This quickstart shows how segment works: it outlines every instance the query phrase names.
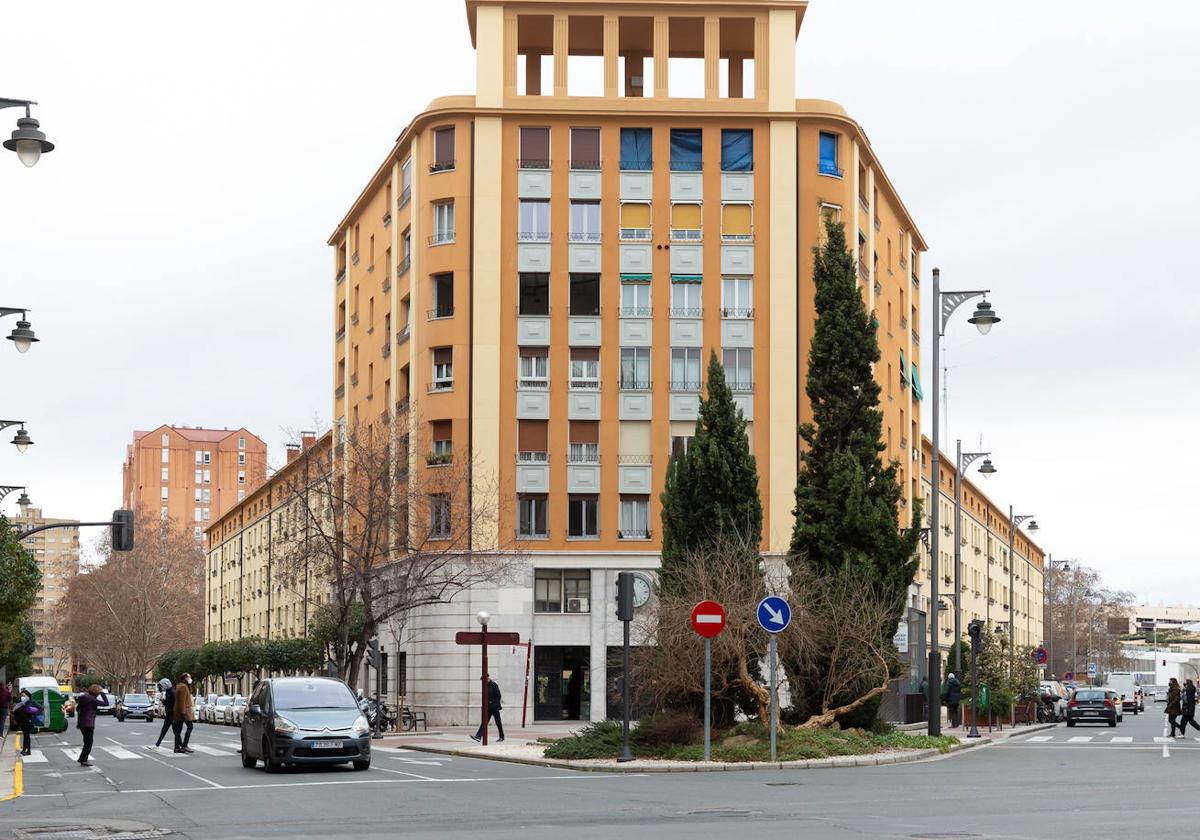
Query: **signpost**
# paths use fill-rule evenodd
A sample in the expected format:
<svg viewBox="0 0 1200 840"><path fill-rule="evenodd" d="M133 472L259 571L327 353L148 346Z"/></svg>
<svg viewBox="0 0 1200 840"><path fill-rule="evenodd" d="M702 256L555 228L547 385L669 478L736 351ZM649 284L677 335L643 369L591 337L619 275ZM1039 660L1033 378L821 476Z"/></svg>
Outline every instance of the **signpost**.
<svg viewBox="0 0 1200 840"><path fill-rule="evenodd" d="M1087 675L1089 680L1093 680L1097 677L1098 673L1098 668L1097 663L1089 662L1087 665Z"/></svg>
<svg viewBox="0 0 1200 840"><path fill-rule="evenodd" d="M1033 658L1036 664L1041 665L1045 665L1048 660L1048 655L1045 646L1039 646L1033 653Z"/></svg>
<svg viewBox="0 0 1200 840"><path fill-rule="evenodd" d="M488 724L489 720L488 703L488 685L489 681L487 651L488 645L503 646L515 646L520 644L519 632L488 632L489 613L481 610L476 617L482 628L481 632L460 631L456 633L455 642L459 645L480 645L482 652L482 662L481 681L482 685L481 716L482 745L486 746L488 742Z"/></svg>
<svg viewBox="0 0 1200 840"><path fill-rule="evenodd" d="M770 701L770 759L773 763L776 759L777 739L777 693L776 634L790 626L791 616L790 606L779 596L767 596L760 601L757 608L757 619L759 624L769 635L769 679Z"/></svg>
<svg viewBox="0 0 1200 840"><path fill-rule="evenodd" d="M704 761L711 761L711 667L712 663L711 640L724 629L726 622L726 614L723 606L714 601L706 600L698 603L693 609L690 616L692 630L705 639L704 738Z"/></svg>

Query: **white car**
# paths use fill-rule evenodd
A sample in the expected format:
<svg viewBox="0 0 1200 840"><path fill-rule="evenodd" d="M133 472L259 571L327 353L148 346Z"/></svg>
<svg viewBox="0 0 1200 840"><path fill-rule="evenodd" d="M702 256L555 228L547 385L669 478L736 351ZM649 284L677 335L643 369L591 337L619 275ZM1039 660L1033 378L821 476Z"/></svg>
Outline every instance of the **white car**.
<svg viewBox="0 0 1200 840"><path fill-rule="evenodd" d="M246 705L246 696L238 694L233 696L229 704L225 707L224 714L223 723L227 725L240 726Z"/></svg>
<svg viewBox="0 0 1200 840"><path fill-rule="evenodd" d="M225 714L225 710L232 700L232 696L228 695L219 695L214 701L206 706L207 715L206 721L210 723L224 723Z"/></svg>
<svg viewBox="0 0 1200 840"><path fill-rule="evenodd" d="M1150 698L1152 702L1166 702L1169 688L1167 685L1161 685L1156 684L1152 685L1146 685L1142 687L1144 696Z"/></svg>

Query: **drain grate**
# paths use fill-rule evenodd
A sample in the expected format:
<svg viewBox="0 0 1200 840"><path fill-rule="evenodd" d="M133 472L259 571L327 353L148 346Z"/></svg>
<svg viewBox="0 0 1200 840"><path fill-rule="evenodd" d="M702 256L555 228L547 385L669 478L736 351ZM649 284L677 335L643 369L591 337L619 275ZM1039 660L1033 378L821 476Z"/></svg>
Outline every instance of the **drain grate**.
<svg viewBox="0 0 1200 840"><path fill-rule="evenodd" d="M764 783L766 785L764 786L775 787L802 786L803 783L795 781L787 781L785 782L772 782Z"/></svg>
<svg viewBox="0 0 1200 840"><path fill-rule="evenodd" d="M684 816L733 817L742 817L760 813L762 812L741 809L723 808L715 808L711 809L702 809L679 812Z"/></svg>
<svg viewBox="0 0 1200 840"><path fill-rule="evenodd" d="M972 833L941 832L943 833L923 833L907 835L914 840L960 840L963 838L981 838L983 835Z"/></svg>
<svg viewBox="0 0 1200 840"><path fill-rule="evenodd" d="M171 832L156 829L132 831L119 831L100 826L57 825L53 826L14 829L15 840L151 840L170 836Z"/></svg>

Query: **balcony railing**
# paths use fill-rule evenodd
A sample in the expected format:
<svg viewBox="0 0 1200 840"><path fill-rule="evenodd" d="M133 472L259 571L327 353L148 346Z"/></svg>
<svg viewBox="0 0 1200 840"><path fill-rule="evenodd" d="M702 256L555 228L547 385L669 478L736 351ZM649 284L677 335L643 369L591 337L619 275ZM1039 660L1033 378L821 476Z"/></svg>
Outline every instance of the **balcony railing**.
<svg viewBox="0 0 1200 840"><path fill-rule="evenodd" d="M549 453L545 451L517 451L517 463L536 464L545 464L549 462Z"/></svg>
<svg viewBox="0 0 1200 840"><path fill-rule="evenodd" d="M600 463L600 456L598 448L594 451L585 451L574 454L568 453L568 463L579 465L594 465Z"/></svg>
<svg viewBox="0 0 1200 840"><path fill-rule="evenodd" d="M628 391L647 391L651 390L651 380L647 378L646 379L636 378L628 378L622 377L620 384L620 389Z"/></svg>
<svg viewBox="0 0 1200 840"><path fill-rule="evenodd" d="M700 172L703 168L703 161L687 160L670 160L670 171L675 172Z"/></svg>
<svg viewBox="0 0 1200 840"><path fill-rule="evenodd" d="M335 399L340 399L344 397L345 393L345 385L343 384L336 387L335 392Z"/></svg>
<svg viewBox="0 0 1200 840"><path fill-rule="evenodd" d="M381 349L383 358L388 358L391 354L391 346L390 342L383 344Z"/></svg>
<svg viewBox="0 0 1200 840"><path fill-rule="evenodd" d="M386 227L390 225L392 221L392 215L390 211L384 213L383 218L383 225Z"/></svg>
<svg viewBox="0 0 1200 840"><path fill-rule="evenodd" d="M682 241L695 242L702 241L702 229L695 229L671 228L670 233L671 240L676 241Z"/></svg>
<svg viewBox="0 0 1200 840"><path fill-rule="evenodd" d="M453 390L453 379L439 379L430 383L428 391L433 392L439 392Z"/></svg>
<svg viewBox="0 0 1200 840"><path fill-rule="evenodd" d="M533 242L542 243L551 241L551 235L549 231L519 231L517 237L519 242Z"/></svg>
<svg viewBox="0 0 1200 840"><path fill-rule="evenodd" d="M866 264L860 261L858 264L858 273L860 278L864 281L869 281L870 277L869 273L869 269Z"/></svg>
<svg viewBox="0 0 1200 840"><path fill-rule="evenodd" d="M750 319L754 318L754 307L721 307L721 318L733 318Z"/></svg>
<svg viewBox="0 0 1200 840"><path fill-rule="evenodd" d="M398 345L404 343L409 339L411 330L411 325L407 324L397 331L396 338L396 342Z"/></svg>
<svg viewBox="0 0 1200 840"><path fill-rule="evenodd" d="M453 317L454 309L453 305L440 305L427 311L427 320L435 320Z"/></svg>
<svg viewBox="0 0 1200 840"><path fill-rule="evenodd" d="M912 336L912 340L914 344L920 344L920 338L919 333L914 329L911 334Z"/></svg>
<svg viewBox="0 0 1200 840"><path fill-rule="evenodd" d="M453 453L444 451L442 452L432 452L427 454L426 459L427 466L445 466L453 463Z"/></svg>
<svg viewBox="0 0 1200 840"><path fill-rule="evenodd" d="M703 316L703 307L670 307L670 316L674 318L699 318Z"/></svg>
<svg viewBox="0 0 1200 840"><path fill-rule="evenodd" d="M598 379L576 378L572 378L569 383L569 387L573 390L598 390L600 387L600 382Z"/></svg>
<svg viewBox="0 0 1200 840"><path fill-rule="evenodd" d="M407 412L410 406L410 399L406 396L397 400L395 408L397 415L401 415Z"/></svg>
<svg viewBox="0 0 1200 840"><path fill-rule="evenodd" d="M637 529L633 530L618 530L618 540L647 540L651 539L651 531L648 529Z"/></svg>
<svg viewBox="0 0 1200 840"><path fill-rule="evenodd" d="M571 159L569 166L570 170L585 171L597 171L601 169L601 161L597 160L581 160Z"/></svg>
<svg viewBox="0 0 1200 840"><path fill-rule="evenodd" d="M819 161L819 173L825 175L830 175L838 177L843 177L843 170L837 166L835 162L825 160Z"/></svg>
<svg viewBox="0 0 1200 840"><path fill-rule="evenodd" d="M351 263L353 266L357 266L360 260L359 253L360 252L356 251L351 255Z"/></svg>
<svg viewBox="0 0 1200 840"><path fill-rule="evenodd" d="M397 203L397 210L401 209L408 204L411 198L411 186L406 186L401 191Z"/></svg>
<svg viewBox="0 0 1200 840"><path fill-rule="evenodd" d="M683 379L670 379L670 391L681 392L697 392L701 390L702 384L700 379L685 378Z"/></svg>
<svg viewBox="0 0 1200 840"><path fill-rule="evenodd" d="M521 157L518 162L518 167L521 169L544 170L550 169L550 161L545 159L527 158Z"/></svg>
<svg viewBox="0 0 1200 840"><path fill-rule="evenodd" d="M652 314L652 307L648 306L621 306L619 312L620 317L650 317Z"/></svg>
<svg viewBox="0 0 1200 840"><path fill-rule="evenodd" d="M343 327L337 331L336 338L336 342L341 342L345 340L346 331Z"/></svg>
<svg viewBox="0 0 1200 840"><path fill-rule="evenodd" d="M628 228L622 227L620 230L620 241L652 241L652 228Z"/></svg>
<svg viewBox="0 0 1200 840"><path fill-rule="evenodd" d="M547 378L537 377L532 378L518 378L518 388L525 390L541 390L539 391L549 390L549 382Z"/></svg>
<svg viewBox="0 0 1200 840"><path fill-rule="evenodd" d="M455 232L452 230L438 232L433 234L428 237L428 245L433 246L455 242Z"/></svg>
<svg viewBox="0 0 1200 840"><path fill-rule="evenodd" d="M382 286L382 291L385 293L390 291L392 283L390 277L385 277Z"/></svg>
<svg viewBox="0 0 1200 840"><path fill-rule="evenodd" d="M601 234L598 232L571 231L568 235L568 242L597 243L601 241Z"/></svg>
<svg viewBox="0 0 1200 840"><path fill-rule="evenodd" d="M358 383L359 378L357 373L352 373L350 377L350 383L351 387L356 387Z"/></svg>
<svg viewBox="0 0 1200 840"><path fill-rule="evenodd" d="M336 284L341 284L345 280L346 276L346 269L342 268L336 275Z"/></svg>
<svg viewBox="0 0 1200 840"><path fill-rule="evenodd" d="M411 255L407 255L398 263L396 271L398 278L404 275L409 269L411 265Z"/></svg>
<svg viewBox="0 0 1200 840"><path fill-rule="evenodd" d="M650 172L653 168L653 161L649 159L619 159L619 165L620 171L637 172Z"/></svg>
<svg viewBox="0 0 1200 840"><path fill-rule="evenodd" d="M436 161L430 164L429 170L431 174L447 171L455 170L455 160L453 159Z"/></svg>
<svg viewBox="0 0 1200 840"><path fill-rule="evenodd" d="M636 455L626 454L624 455L618 455L618 464L626 466L643 466L652 464L652 455Z"/></svg>
<svg viewBox="0 0 1200 840"><path fill-rule="evenodd" d="M748 394L754 392L754 381L750 379L742 379L734 377L727 380L728 386L733 393L739 393Z"/></svg>
<svg viewBox="0 0 1200 840"><path fill-rule="evenodd" d="M726 233L722 232L722 242L727 243L739 243L752 242L754 238L753 233Z"/></svg>

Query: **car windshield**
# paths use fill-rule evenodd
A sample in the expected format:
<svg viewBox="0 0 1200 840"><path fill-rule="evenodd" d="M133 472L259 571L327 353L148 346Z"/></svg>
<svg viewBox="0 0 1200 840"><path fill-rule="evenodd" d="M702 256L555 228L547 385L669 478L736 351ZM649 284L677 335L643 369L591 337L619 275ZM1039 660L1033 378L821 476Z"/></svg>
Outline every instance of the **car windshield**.
<svg viewBox="0 0 1200 840"><path fill-rule="evenodd" d="M224 704L228 704L232 697L223 695L218 697L215 702L219 705Z"/></svg>
<svg viewBox="0 0 1200 840"><path fill-rule="evenodd" d="M127 694L124 698L124 703L147 704L149 703L149 699L147 695L143 694Z"/></svg>
<svg viewBox="0 0 1200 840"><path fill-rule="evenodd" d="M322 679L294 680L275 683L272 688L273 699L275 708L292 710L313 709L357 709L357 704L353 695L343 683Z"/></svg>
<svg viewBox="0 0 1200 840"><path fill-rule="evenodd" d="M232 704L236 706L244 705L246 701L245 697L241 695L237 695L232 699Z"/></svg>
<svg viewBox="0 0 1200 840"><path fill-rule="evenodd" d="M1075 700L1101 700L1105 699L1107 693L1099 690L1089 690L1085 691L1077 691L1075 695Z"/></svg>

